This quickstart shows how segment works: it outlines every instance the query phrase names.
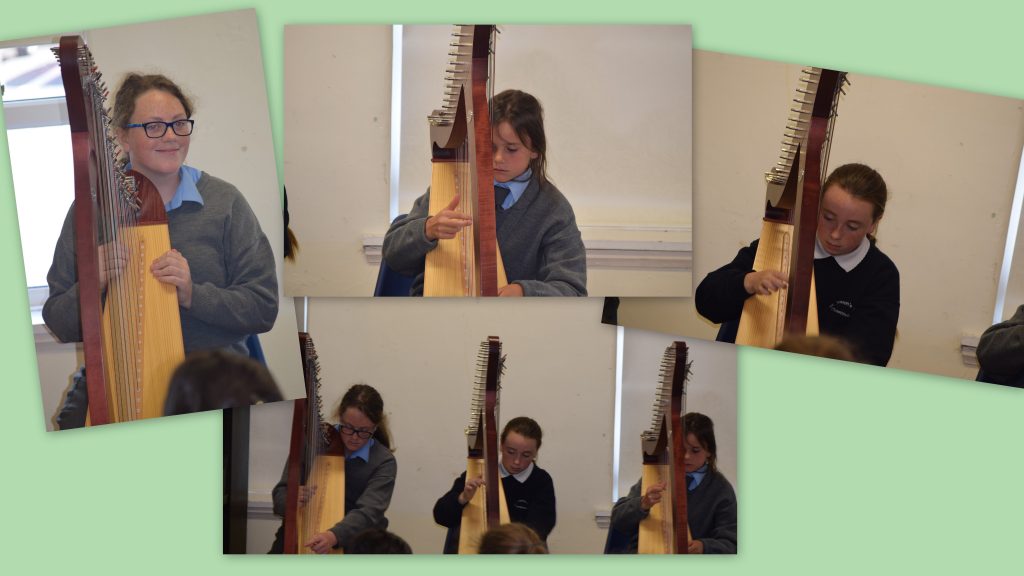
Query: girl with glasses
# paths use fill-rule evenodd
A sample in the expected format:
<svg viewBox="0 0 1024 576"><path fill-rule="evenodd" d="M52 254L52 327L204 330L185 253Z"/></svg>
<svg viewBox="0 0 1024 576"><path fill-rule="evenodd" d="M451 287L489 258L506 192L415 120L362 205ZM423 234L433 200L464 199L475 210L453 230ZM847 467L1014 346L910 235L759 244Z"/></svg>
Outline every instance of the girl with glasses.
<svg viewBox="0 0 1024 576"><path fill-rule="evenodd" d="M278 292L274 257L269 243L248 203L239 191L229 183L185 164L194 127L192 102L178 85L165 76L129 73L116 93L111 121L112 131L131 168L153 182L165 206L172 249L164 254L154 254L146 272L176 289L185 351L220 349L247 354L246 337L271 330L278 312ZM62 228L48 276L49 297L42 309L46 324L62 342L81 341L72 206ZM84 380L80 372L57 420L61 428L83 426L87 401ZM121 272L127 260L117 254L119 248L114 241L99 248L101 290Z"/></svg>
<svg viewBox="0 0 1024 576"><path fill-rule="evenodd" d="M523 524L537 534L546 550L548 536L556 523L556 511L554 487L550 474L535 464L541 444L542 430L536 421L527 417L517 417L507 422L500 436L500 452L499 471L511 522ZM444 549L445 554L458 552L463 508L468 504L485 480L481 477L467 479L465 471L454 483L451 489L436 502L433 512L436 523L448 528Z"/></svg>
<svg viewBox="0 0 1024 576"><path fill-rule="evenodd" d="M391 441L382 399L378 391L366 384L356 384L344 394L337 413L340 433L345 452L345 514L333 527L299 544L319 554L325 554L336 548L345 549L359 533L372 528L387 530L388 522L385 513L390 503L397 474L397 464L391 450ZM287 465L281 479L272 491L275 514L284 516L287 502ZM270 553L282 553L284 538L282 524Z"/></svg>

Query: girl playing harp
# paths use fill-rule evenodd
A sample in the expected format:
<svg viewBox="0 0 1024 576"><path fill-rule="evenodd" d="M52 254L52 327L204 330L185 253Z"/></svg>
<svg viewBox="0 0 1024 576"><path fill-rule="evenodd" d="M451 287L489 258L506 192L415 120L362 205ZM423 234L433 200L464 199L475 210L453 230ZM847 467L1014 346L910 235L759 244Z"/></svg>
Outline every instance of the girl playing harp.
<svg viewBox="0 0 1024 576"><path fill-rule="evenodd" d="M687 520L692 537L689 541L688 554L735 554L737 550L737 505L733 486L716 468L717 451L713 423L709 417L699 413L691 412L684 415L685 445L686 450L684 459L687 487ZM637 552L640 522L650 514L650 510L661 501L666 487L664 483L652 485L642 494L639 480L630 490L629 494L618 501L612 509L611 528L630 538L629 544L624 552Z"/></svg>
<svg viewBox="0 0 1024 576"><path fill-rule="evenodd" d="M130 167L153 182L165 207L172 250L151 256L141 272L174 287L177 297L185 353L198 349L220 348L246 354L245 338L271 329L277 316L278 298L274 256L255 216L240 192L233 185L185 164L194 124L192 103L179 86L163 75L127 74L116 94L111 126ZM47 327L63 342L81 341L73 218L74 206L64 223L48 276L49 296L42 310ZM126 270L125 247L114 240L100 247L100 274L101 290ZM86 391L83 379L78 377L57 420L61 428L81 426L85 422Z"/></svg>
<svg viewBox="0 0 1024 576"><path fill-rule="evenodd" d="M895 265L877 246L873 235L884 213L887 199L887 186L879 173L864 164L847 164L835 169L822 186L823 194L818 215L814 254L814 272L820 333L842 338L852 346L856 357L863 362L885 367L892 354L900 305L899 272ZM698 286L695 296L696 308L701 315L715 323L738 323L746 299L756 294L771 294L787 286L786 276L776 270L753 271L758 240L740 250L732 262L710 273ZM719 340L734 341L734 325L732 333L720 332Z"/></svg>
<svg viewBox="0 0 1024 576"><path fill-rule="evenodd" d="M551 475L535 464L542 440L542 430L537 422L527 417L517 417L507 422L500 436L500 458L499 469L510 521L523 524L534 530L545 543L556 522L555 494ZM460 536L459 531L463 510L484 483L483 477L468 478L464 472L453 484L450 490L436 501L433 511L435 522L448 528L444 549L445 554L458 552Z"/></svg>
<svg viewBox="0 0 1024 576"><path fill-rule="evenodd" d="M366 384L358 384L351 387L342 398L337 414L340 423L337 428L344 450L344 514L331 528L314 534L298 545L317 554L324 554L343 549L351 544L354 538L363 531L372 528L387 530L388 522L385 513L390 503L397 474L397 464L391 449L391 440L382 398L377 390ZM281 479L272 491L275 513L284 517L286 508L288 467L286 466ZM270 553L280 553L284 551L283 525ZM305 489L304 497L300 495L300 506L314 502L316 495Z"/></svg>
<svg viewBox="0 0 1024 576"><path fill-rule="evenodd" d="M568 201L548 179L546 172L546 141L541 103L531 95L517 90L506 90L493 97L490 103L496 212L496 233L508 284L498 292L500 296L586 296L586 254L572 208ZM456 196L448 206L433 214L428 214L430 190L418 199L408 215L394 223L387 232L383 246L383 256L389 266L400 273L415 277L412 295L422 295L425 260L427 253L436 248L440 239L450 239L472 224L472 218L458 209L461 198Z"/></svg>

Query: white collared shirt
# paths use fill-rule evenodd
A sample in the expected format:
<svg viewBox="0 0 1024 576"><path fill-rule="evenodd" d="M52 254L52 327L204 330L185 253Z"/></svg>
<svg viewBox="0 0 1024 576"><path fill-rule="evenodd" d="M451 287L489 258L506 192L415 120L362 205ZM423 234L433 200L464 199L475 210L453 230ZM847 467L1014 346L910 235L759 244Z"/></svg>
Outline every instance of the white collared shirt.
<svg viewBox="0 0 1024 576"><path fill-rule="evenodd" d="M535 465L532 461L524 470L519 473L512 475L518 482L523 483L529 478L535 466ZM499 472L502 479L512 474L510 474L499 461Z"/></svg>
<svg viewBox="0 0 1024 576"><path fill-rule="evenodd" d="M838 265L847 272L851 271L861 263L870 249L870 241L866 235L862 240L861 244L854 250L846 254L835 256L828 253L824 248L816 236L815 243L814 259L834 258Z"/></svg>

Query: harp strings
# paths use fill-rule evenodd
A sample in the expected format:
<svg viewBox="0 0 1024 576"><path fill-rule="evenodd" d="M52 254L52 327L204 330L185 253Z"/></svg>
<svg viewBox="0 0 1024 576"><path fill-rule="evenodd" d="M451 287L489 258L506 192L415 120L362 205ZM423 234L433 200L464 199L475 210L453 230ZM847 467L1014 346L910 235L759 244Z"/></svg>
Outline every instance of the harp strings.
<svg viewBox="0 0 1024 576"><path fill-rule="evenodd" d="M108 386L115 419L121 421L139 419L142 414L142 361L144 297L143 284L147 271L147 255L137 227L139 203L135 181L124 174L124 160L119 160L120 151L112 132L110 113L106 106L107 88L88 48L83 45L78 48L78 65L83 91L88 101L91 147L89 160L95 180L93 194L96 202L98 245L102 247L100 267L108 271L105 305L109 310L110 373L114 375Z"/></svg>

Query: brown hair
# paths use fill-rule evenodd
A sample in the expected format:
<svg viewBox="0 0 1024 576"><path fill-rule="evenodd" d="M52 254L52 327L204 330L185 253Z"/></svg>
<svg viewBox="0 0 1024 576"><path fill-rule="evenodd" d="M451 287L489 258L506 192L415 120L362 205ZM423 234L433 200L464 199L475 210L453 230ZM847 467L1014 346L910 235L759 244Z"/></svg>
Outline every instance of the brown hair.
<svg viewBox="0 0 1024 576"><path fill-rule="evenodd" d="M192 352L175 370L171 378L164 406L164 415L184 414L205 410L244 407L259 403L281 401L283 397L268 369L262 364L246 356L217 349Z"/></svg>
<svg viewBox="0 0 1024 576"><path fill-rule="evenodd" d="M805 335L792 335L786 337L776 345L775 350L847 361L859 361L850 346L843 340L835 337L824 335L813 336Z"/></svg>
<svg viewBox="0 0 1024 576"><path fill-rule="evenodd" d="M828 176L821 189L823 194L833 185L837 185L856 198L869 202L873 207L872 222L877 222L884 213L888 195L885 181L877 171L863 164L852 163L843 165L837 168Z"/></svg>
<svg viewBox="0 0 1024 576"><path fill-rule="evenodd" d="M491 129L495 131L500 123L507 122L523 144L538 156L529 162L533 177L542 185L547 182L546 167L546 139L543 121L543 110L541 104L534 96L519 90L506 90L492 97L490 111Z"/></svg>
<svg viewBox="0 0 1024 576"><path fill-rule="evenodd" d="M162 74L148 74L144 75L132 72L126 75L122 81L116 93L111 122L112 126L116 129L124 129L129 123L134 111L137 99L145 93L151 90L157 90L165 92L177 98L183 107L187 118L191 118L193 111L193 104L178 85Z"/></svg>
<svg viewBox="0 0 1024 576"><path fill-rule="evenodd" d="M709 417L700 413L693 412L685 413L683 421L684 431L685 435L693 434L703 449L708 453L707 460L707 464L710 471L717 471L717 446L715 438L713 422Z"/></svg>
<svg viewBox="0 0 1024 576"><path fill-rule="evenodd" d="M534 530L524 524L518 523L510 523L490 529L482 536L478 550L480 554L547 554L548 550L546 545Z"/></svg>
<svg viewBox="0 0 1024 576"><path fill-rule="evenodd" d="M529 417L521 416L511 419L505 426L500 436L500 441L504 443L509 433L515 432L526 438L535 440L537 444L537 449L540 449L542 441L542 430L538 423Z"/></svg>
<svg viewBox="0 0 1024 576"><path fill-rule="evenodd" d="M342 398L337 414L340 419L347 409L354 408L363 413L376 427L373 438L390 450L391 446L391 439L387 422L387 417L383 409L383 399L377 390L367 384L356 384L351 387Z"/></svg>

